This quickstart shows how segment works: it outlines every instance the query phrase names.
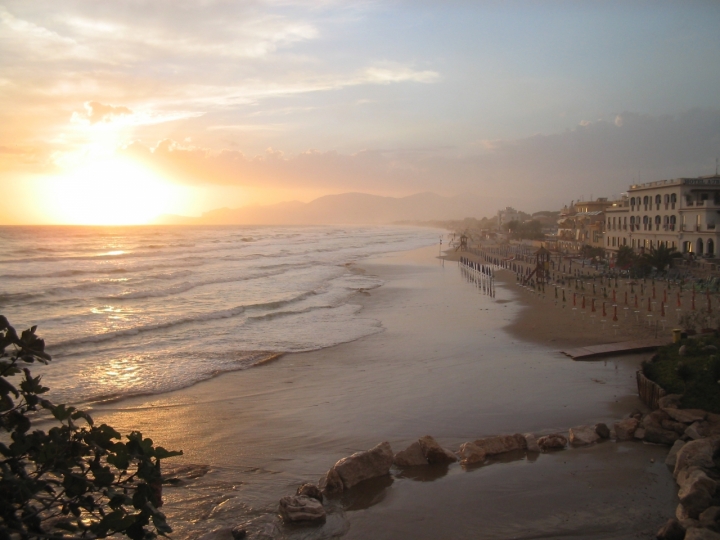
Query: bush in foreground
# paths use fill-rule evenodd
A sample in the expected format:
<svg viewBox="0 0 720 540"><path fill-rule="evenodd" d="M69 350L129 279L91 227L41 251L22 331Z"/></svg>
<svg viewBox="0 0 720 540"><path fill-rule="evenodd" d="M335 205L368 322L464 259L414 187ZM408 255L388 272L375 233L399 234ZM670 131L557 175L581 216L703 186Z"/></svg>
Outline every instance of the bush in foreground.
<svg viewBox="0 0 720 540"><path fill-rule="evenodd" d="M41 396L49 390L42 386L40 377L33 377L27 366L37 361L46 363L52 359L44 350L46 345L35 333L36 327L26 330L19 336L5 317L0 315L0 540L32 538L100 538L119 533L133 539L150 539L171 532L162 512L160 460L183 453L154 446L152 440L135 431L123 439L117 431L105 424L95 426L89 414L70 406L56 405ZM54 424L48 431L33 428L33 423L47 420Z"/></svg>
<svg viewBox="0 0 720 540"><path fill-rule="evenodd" d="M682 394L681 407L686 408L698 408L720 414L720 340L712 333L695 338L683 340L682 343L669 345L659 349L653 361L643 363L643 372L647 378L655 382L670 394ZM679 352L681 345L685 345L685 355L681 356Z"/></svg>

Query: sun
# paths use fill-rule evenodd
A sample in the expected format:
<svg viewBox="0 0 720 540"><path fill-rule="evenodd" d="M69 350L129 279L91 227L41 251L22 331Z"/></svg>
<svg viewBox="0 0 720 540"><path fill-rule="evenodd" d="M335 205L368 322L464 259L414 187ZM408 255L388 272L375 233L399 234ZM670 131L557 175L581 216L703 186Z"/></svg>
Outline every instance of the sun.
<svg viewBox="0 0 720 540"><path fill-rule="evenodd" d="M125 225L146 224L167 210L171 205L174 194L172 185L162 179L152 172L129 160L113 157L88 163L64 175L55 177L51 180L48 191L50 198L51 212L58 222L68 224L91 225Z"/></svg>

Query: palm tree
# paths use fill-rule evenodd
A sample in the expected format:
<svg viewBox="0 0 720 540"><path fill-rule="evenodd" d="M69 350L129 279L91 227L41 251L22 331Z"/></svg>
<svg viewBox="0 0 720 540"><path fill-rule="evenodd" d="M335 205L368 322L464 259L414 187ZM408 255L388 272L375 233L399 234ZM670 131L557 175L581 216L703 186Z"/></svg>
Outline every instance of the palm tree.
<svg viewBox="0 0 720 540"><path fill-rule="evenodd" d="M683 256L674 247L670 247L660 244L657 248L653 247L642 256L644 262L651 266L656 268L659 272L663 272L671 267L674 259Z"/></svg>
<svg viewBox="0 0 720 540"><path fill-rule="evenodd" d="M619 247L616 260L616 266L622 269L627 269L631 267L634 263L637 257L632 248L628 246L624 245Z"/></svg>

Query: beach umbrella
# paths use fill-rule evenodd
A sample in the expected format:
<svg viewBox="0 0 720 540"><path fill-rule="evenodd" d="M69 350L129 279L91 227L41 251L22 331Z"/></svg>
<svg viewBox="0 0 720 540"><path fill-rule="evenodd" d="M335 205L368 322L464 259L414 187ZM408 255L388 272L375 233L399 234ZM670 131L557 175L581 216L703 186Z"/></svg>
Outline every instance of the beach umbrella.
<svg viewBox="0 0 720 540"><path fill-rule="evenodd" d="M651 300L650 296L649 298L648 296L648 306L647 311L650 312L652 311Z"/></svg>
<svg viewBox="0 0 720 540"><path fill-rule="evenodd" d="M581 304L582 309L585 309L586 307L586 302L584 294L582 297L582 306Z"/></svg>
<svg viewBox="0 0 720 540"><path fill-rule="evenodd" d="M576 294L578 293L573 292L573 305L575 308L576 304Z"/></svg>
<svg viewBox="0 0 720 540"><path fill-rule="evenodd" d="M612 295L612 300L614 303L617 302L616 297L616 290L617 289L613 288Z"/></svg>
<svg viewBox="0 0 720 540"><path fill-rule="evenodd" d="M695 303L695 295L693 290L692 299L692 303L691 308L693 311L696 310Z"/></svg>
<svg viewBox="0 0 720 540"><path fill-rule="evenodd" d="M667 303L668 299L668 290L666 289L665 288L663 301L666 303Z"/></svg>
<svg viewBox="0 0 720 540"><path fill-rule="evenodd" d="M639 308L638 303L638 296L639 295L635 294L635 299L634 306L637 310L638 306Z"/></svg>
<svg viewBox="0 0 720 540"><path fill-rule="evenodd" d="M652 298L655 299L656 299L656 289L654 283L652 286Z"/></svg>
<svg viewBox="0 0 720 540"><path fill-rule="evenodd" d="M593 297L591 300L591 312L596 312L595 304L595 300Z"/></svg>
<svg viewBox="0 0 720 540"><path fill-rule="evenodd" d="M616 322L618 321L617 310L617 304L616 306L615 304L614 309L613 321Z"/></svg>
<svg viewBox="0 0 720 540"><path fill-rule="evenodd" d="M681 297L680 292L677 292L677 307L680 308L682 307L681 301Z"/></svg>
<svg viewBox="0 0 720 540"><path fill-rule="evenodd" d="M661 302L661 317L664 318L665 318L665 306L664 302Z"/></svg>
<svg viewBox="0 0 720 540"><path fill-rule="evenodd" d="M565 291L563 288L562 293L562 300L564 304L566 302Z"/></svg>
<svg viewBox="0 0 720 540"><path fill-rule="evenodd" d="M602 316L605 317L607 316L606 311L606 302L603 301L602 306Z"/></svg>
<svg viewBox="0 0 720 540"><path fill-rule="evenodd" d="M624 298L624 303L627 307L628 303L628 291L625 291Z"/></svg>

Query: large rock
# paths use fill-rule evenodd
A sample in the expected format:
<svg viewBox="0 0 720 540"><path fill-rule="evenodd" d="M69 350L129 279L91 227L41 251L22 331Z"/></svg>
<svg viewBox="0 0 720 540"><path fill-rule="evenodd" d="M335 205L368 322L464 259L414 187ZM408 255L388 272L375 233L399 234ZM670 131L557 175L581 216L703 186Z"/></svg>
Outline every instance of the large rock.
<svg viewBox="0 0 720 540"><path fill-rule="evenodd" d="M484 462L487 454L483 449L471 442L468 442L461 445L459 453L461 460L461 465L467 466Z"/></svg>
<svg viewBox="0 0 720 540"><path fill-rule="evenodd" d="M646 427L643 439L648 442L672 446L679 438L677 432L651 426Z"/></svg>
<svg viewBox="0 0 720 540"><path fill-rule="evenodd" d="M666 456L665 464L674 470L676 464L677 454L680 449L687 443L681 440L677 440L673 445L670 450L667 457Z"/></svg>
<svg viewBox="0 0 720 540"><path fill-rule="evenodd" d="M701 513L710 507L713 495L717 486L716 482L708 477L700 468L684 469L678 476L678 482L681 487L678 493L679 500L689 516L693 518L698 518Z"/></svg>
<svg viewBox="0 0 720 540"><path fill-rule="evenodd" d="M680 422L677 422L671 419L661 421L661 427L664 429L673 431L677 433L678 435L683 436L687 427L687 425Z"/></svg>
<svg viewBox="0 0 720 540"><path fill-rule="evenodd" d="M711 506L700 514L699 519L700 523L702 527L709 528L717 532L720 530L719 524L720 522L720 506Z"/></svg>
<svg viewBox="0 0 720 540"><path fill-rule="evenodd" d="M530 433L524 435L526 442L526 447L528 452L539 453L541 450L534 435Z"/></svg>
<svg viewBox="0 0 720 540"><path fill-rule="evenodd" d="M299 487L296 492L296 495L301 496L306 496L317 500L322 503L323 499L323 495L321 490L318 486L314 484L306 483Z"/></svg>
<svg viewBox="0 0 720 540"><path fill-rule="evenodd" d="M337 495L343 492L344 488L342 480L336 470L334 468L329 470L327 474L320 480L319 486L322 492L326 496L332 496Z"/></svg>
<svg viewBox="0 0 720 540"><path fill-rule="evenodd" d="M679 394L668 394L658 399L658 405L660 409L672 408L677 409L683 396Z"/></svg>
<svg viewBox="0 0 720 540"><path fill-rule="evenodd" d="M657 410L652 412L645 416L642 420L641 427L648 427L650 426L658 428L662 428L663 422L672 421L669 415L665 412L661 410Z"/></svg>
<svg viewBox="0 0 720 540"><path fill-rule="evenodd" d="M408 467L428 465L428 461L425 456L422 448L419 442L417 441L410 445L407 449L401 451L395 454L393 462L397 467Z"/></svg>
<svg viewBox="0 0 720 540"><path fill-rule="evenodd" d="M684 527L675 519L669 519L661 529L657 532L656 536L657 540L683 540L686 532Z"/></svg>
<svg viewBox="0 0 720 540"><path fill-rule="evenodd" d="M342 481L344 489L349 489L362 481L381 476L388 475L393 462L393 454L389 442L383 442L369 450L355 453L338 461L333 467Z"/></svg>
<svg viewBox="0 0 720 540"><path fill-rule="evenodd" d="M621 441L630 440L634 438L634 434L636 429L638 428L639 422L636 418L627 418L615 423L614 428L616 435L616 440Z"/></svg>
<svg viewBox="0 0 720 540"><path fill-rule="evenodd" d="M599 423L595 425L595 430L599 437L603 439L609 439L610 437L610 430L606 424L604 423Z"/></svg>
<svg viewBox="0 0 720 540"><path fill-rule="evenodd" d="M708 422L704 421L698 421L688 426L684 432L684 435L690 439L697 440L703 438L707 436L709 432L709 426Z"/></svg>
<svg viewBox="0 0 720 540"><path fill-rule="evenodd" d="M557 434L550 434L552 435L543 436L537 440L538 445L543 451L552 450L557 450L564 449L567 444L567 439L563 435Z"/></svg>
<svg viewBox="0 0 720 540"><path fill-rule="evenodd" d="M673 420L687 424L691 424L697 421L701 421L705 419L707 413L699 409L680 409L666 408L668 409L663 409Z"/></svg>
<svg viewBox="0 0 720 540"><path fill-rule="evenodd" d="M322 504L314 498L303 496L289 496L280 499L279 506L279 511L283 520L287 523L308 522L318 522L325 521L326 517L326 513Z"/></svg>
<svg viewBox="0 0 720 540"><path fill-rule="evenodd" d="M569 441L572 446L586 446L597 442L600 438L594 426L580 426L569 429Z"/></svg>
<svg viewBox="0 0 720 540"><path fill-rule="evenodd" d="M426 435L418 440L423 452L423 453L429 464L445 464L452 463L457 461L457 456L451 451L440 446L434 438L428 435Z"/></svg>
<svg viewBox="0 0 720 540"><path fill-rule="evenodd" d="M479 439L473 442L474 444L481 448L488 455L495 455L517 450L523 450L527 448L527 442L524 436L520 434L516 434L512 435L503 435Z"/></svg>
<svg viewBox="0 0 720 540"><path fill-rule="evenodd" d="M693 467L697 467L708 471L714 465L713 461L714 445L713 441L709 439L701 439L696 441L691 441L684 445L677 453L675 468L673 474L676 479L681 471Z"/></svg>
<svg viewBox="0 0 720 540"><path fill-rule="evenodd" d="M691 528L687 530L685 536L685 540L720 540L720 534L717 533L705 528Z"/></svg>

